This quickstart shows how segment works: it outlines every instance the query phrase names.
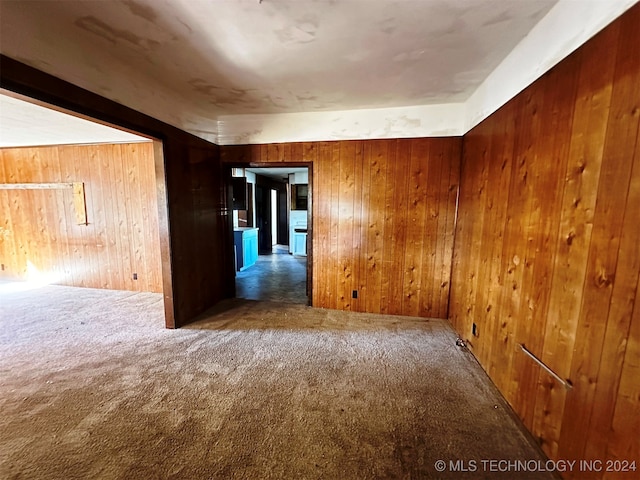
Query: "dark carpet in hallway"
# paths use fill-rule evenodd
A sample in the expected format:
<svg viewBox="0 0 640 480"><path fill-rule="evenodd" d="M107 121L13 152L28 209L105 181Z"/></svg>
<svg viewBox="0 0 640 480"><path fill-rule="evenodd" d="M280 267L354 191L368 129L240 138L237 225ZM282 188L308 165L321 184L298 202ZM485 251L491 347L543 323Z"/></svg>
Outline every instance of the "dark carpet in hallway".
<svg viewBox="0 0 640 480"><path fill-rule="evenodd" d="M225 302L186 329L164 330L161 295L48 286L34 290L0 294L0 479L184 479L235 478L258 479L501 478L551 478L538 473L436 472L436 460L543 459L511 417L510 411L471 355L455 346L455 335L446 321L338 312L293 305L235 300Z"/></svg>

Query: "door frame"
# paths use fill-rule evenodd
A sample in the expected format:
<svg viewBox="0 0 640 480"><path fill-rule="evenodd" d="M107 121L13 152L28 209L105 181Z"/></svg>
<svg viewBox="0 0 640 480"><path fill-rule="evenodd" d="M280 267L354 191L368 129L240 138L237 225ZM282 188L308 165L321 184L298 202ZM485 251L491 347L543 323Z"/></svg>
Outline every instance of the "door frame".
<svg viewBox="0 0 640 480"><path fill-rule="evenodd" d="M226 172L224 176L231 177L233 168L272 168L276 167L281 168L293 168L306 167L308 172L308 197L307 220L307 280L306 291L308 299L308 305L313 307L313 238L313 174L313 161L301 161L299 162L233 162L225 163ZM233 246L233 231L231 231L231 241Z"/></svg>
<svg viewBox="0 0 640 480"><path fill-rule="evenodd" d="M89 114L83 113L73 106L63 107L59 105L59 98L54 96L50 99L44 100L34 93L24 91L11 85L3 84L0 88L0 93L7 96L91 122L134 134L148 139L152 144L154 171L150 173L154 178L157 206L157 210L154 212L157 216L158 229L157 234L159 238L161 271L163 291L164 319L166 328L175 328L175 321L171 258L171 248L169 234L168 201L165 167L164 141L159 137L138 130L134 128L128 128L113 122L106 121Z"/></svg>

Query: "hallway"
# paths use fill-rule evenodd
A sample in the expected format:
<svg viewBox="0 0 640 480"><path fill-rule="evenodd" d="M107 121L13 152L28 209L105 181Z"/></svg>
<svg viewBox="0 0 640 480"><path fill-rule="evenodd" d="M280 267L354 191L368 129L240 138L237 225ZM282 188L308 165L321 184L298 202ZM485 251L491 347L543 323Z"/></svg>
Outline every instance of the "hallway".
<svg viewBox="0 0 640 480"><path fill-rule="evenodd" d="M289 255L287 246L275 245L271 255L260 255L255 265L244 271L236 273L236 298L307 305L309 300L306 294L307 257Z"/></svg>

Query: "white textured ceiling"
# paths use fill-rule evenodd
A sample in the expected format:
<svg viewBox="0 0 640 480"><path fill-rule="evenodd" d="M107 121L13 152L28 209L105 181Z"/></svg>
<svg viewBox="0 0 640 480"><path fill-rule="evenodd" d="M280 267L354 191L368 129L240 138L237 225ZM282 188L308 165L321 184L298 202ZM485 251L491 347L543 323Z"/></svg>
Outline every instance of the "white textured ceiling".
<svg viewBox="0 0 640 480"><path fill-rule="evenodd" d="M582 21L579 11L595 11L592 25L578 25L580 41L597 31L601 9L613 17L632 4L634 0L267 0L174 0L30 1L0 0L0 50L8 56L205 138L223 143L284 140L265 138L265 131L292 131L290 123L311 125L316 121L346 123L343 127L300 134L290 133L293 138L356 138L412 135L416 133L460 134L467 108L461 108L542 21L560 10L558 3L571 4L578 10L565 12L567 22ZM535 70L547 59L521 58L521 63ZM415 115L403 109L437 107ZM557 46L552 46L549 56L557 56ZM544 56L545 46L540 44L538 54ZM291 114L309 116L288 118ZM568 43L561 48L576 48ZM451 111L441 108L452 104Z"/></svg>
<svg viewBox="0 0 640 480"><path fill-rule="evenodd" d="M0 92L0 148L10 147L36 146L70 144L117 143L131 143L151 140L128 132L90 121L81 118L5 95Z"/></svg>

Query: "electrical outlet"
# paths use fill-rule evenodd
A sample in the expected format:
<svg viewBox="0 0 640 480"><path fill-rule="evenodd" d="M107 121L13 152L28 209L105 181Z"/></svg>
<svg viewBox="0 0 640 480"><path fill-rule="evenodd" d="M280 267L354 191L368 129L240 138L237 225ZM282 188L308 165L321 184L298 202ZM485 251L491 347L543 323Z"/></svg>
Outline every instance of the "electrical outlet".
<svg viewBox="0 0 640 480"><path fill-rule="evenodd" d="M472 326L472 332L473 336L477 337L478 335L477 331L477 327L476 323L473 323Z"/></svg>
<svg viewBox="0 0 640 480"><path fill-rule="evenodd" d="M353 290L352 293L352 297L353 299L357 299L358 297L358 292L357 290Z"/></svg>
<svg viewBox="0 0 640 480"><path fill-rule="evenodd" d="M133 280L137 280L138 278L138 277L137 273L133 273Z"/></svg>

